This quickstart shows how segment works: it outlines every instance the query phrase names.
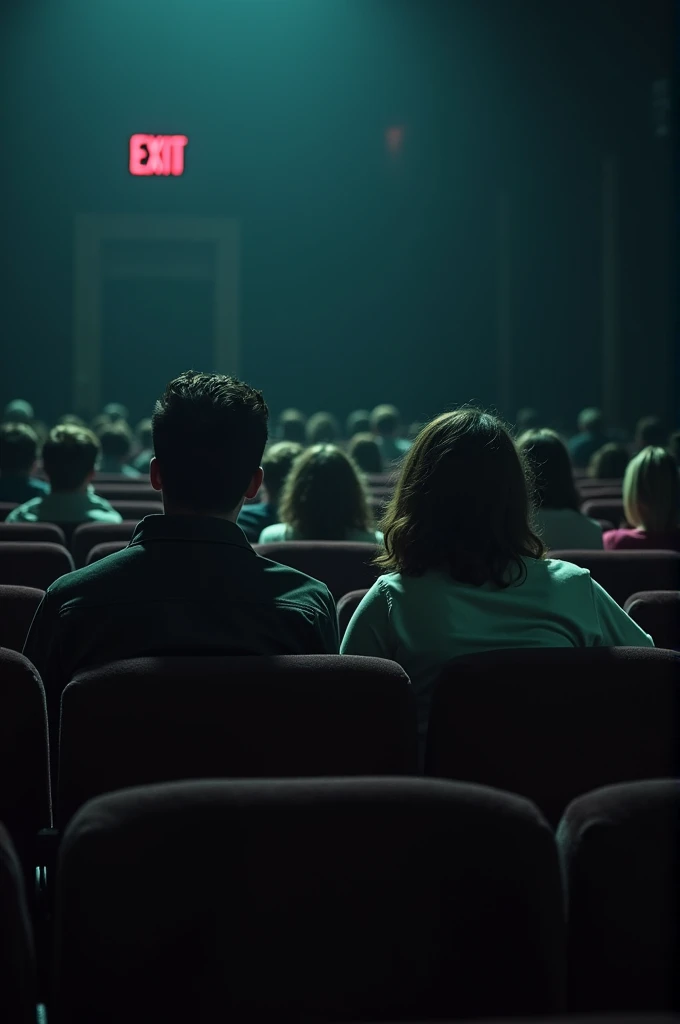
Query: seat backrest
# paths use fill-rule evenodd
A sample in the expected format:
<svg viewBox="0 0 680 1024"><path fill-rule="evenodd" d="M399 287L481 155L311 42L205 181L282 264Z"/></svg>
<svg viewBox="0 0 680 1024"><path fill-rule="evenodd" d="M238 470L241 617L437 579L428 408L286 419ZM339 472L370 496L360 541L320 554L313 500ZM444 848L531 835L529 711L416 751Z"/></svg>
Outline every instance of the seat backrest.
<svg viewBox="0 0 680 1024"><path fill-rule="evenodd" d="M636 782L599 789L578 798L568 807L557 832L567 894L569 986L569 1009L574 1013L646 1013L680 1011L680 988L678 976L678 908L680 864L680 783L679 779Z"/></svg>
<svg viewBox="0 0 680 1024"><path fill-rule="evenodd" d="M489 652L453 660L444 669L434 691L427 739L426 774L495 786L526 796L538 805L551 823L556 825L569 802L582 793L599 786L637 779L673 776L678 768L678 701L680 697L680 654L648 648L533 649Z"/></svg>
<svg viewBox="0 0 680 1024"><path fill-rule="evenodd" d="M160 502L139 500L113 500L109 503L120 513L124 520L132 520L136 523L148 515L161 514L163 510L163 506Z"/></svg>
<svg viewBox="0 0 680 1024"><path fill-rule="evenodd" d="M0 541L0 583L30 587L44 590L58 578L74 569L74 564L70 553L63 546L46 542L22 542Z"/></svg>
<svg viewBox="0 0 680 1024"><path fill-rule="evenodd" d="M370 658L308 655L273 657L208 656L134 659L88 671L69 684L62 695L59 758L58 819L63 824L84 801L103 792L122 787L184 778L409 774L417 770L416 708L408 677L394 662Z"/></svg>
<svg viewBox="0 0 680 1024"><path fill-rule="evenodd" d="M64 835L57 884L56 1016L73 1024L181 1020L202 1024L212 1021L341 1021L443 1019L558 1012L563 1004L564 930L556 844L549 828L532 805L508 794L422 779L318 779L245 782L201 781L129 790L100 798L81 810Z"/></svg>
<svg viewBox="0 0 680 1024"><path fill-rule="evenodd" d="M0 817L22 854L31 848L38 830L52 824L48 757L48 741L46 708L44 688L36 670L29 660L16 651L0 649Z"/></svg>
<svg viewBox="0 0 680 1024"><path fill-rule="evenodd" d="M89 553L98 545L105 543L125 541L126 542L130 540L137 524L136 520L132 519L119 523L108 523L90 522L79 525L73 536L71 548L76 568L79 568L87 564Z"/></svg>
<svg viewBox="0 0 680 1024"><path fill-rule="evenodd" d="M0 1019L7 1024L35 1024L37 992L32 927L21 864L13 844L5 828L0 823Z"/></svg>
<svg viewBox="0 0 680 1024"><path fill-rule="evenodd" d="M676 650L680 650L680 590L658 590L638 592L630 596L623 607L633 620L652 636L656 647Z"/></svg>
<svg viewBox="0 0 680 1024"><path fill-rule="evenodd" d="M625 516L623 502L622 498L601 497L591 498L589 497L582 502L581 510L586 516L596 519L605 519L614 522L617 528L621 525L625 524Z"/></svg>
<svg viewBox="0 0 680 1024"><path fill-rule="evenodd" d="M365 589L353 591L344 595L337 603L337 609L340 637L343 637L354 613L368 591Z"/></svg>
<svg viewBox="0 0 680 1024"><path fill-rule="evenodd" d="M99 560L124 549L129 546L128 540L119 540L105 543L99 543L89 550L86 561L87 566Z"/></svg>
<svg viewBox="0 0 680 1024"><path fill-rule="evenodd" d="M162 503L162 493L153 489L149 484L148 480L141 482L128 480L128 483L100 483L95 480L95 490L98 495L115 505L117 501L151 502Z"/></svg>
<svg viewBox="0 0 680 1024"><path fill-rule="evenodd" d="M371 587L380 572L371 563L378 550L377 546L367 543L332 541L291 541L287 542L254 545L256 552L264 557L292 567L325 583L336 600L352 590Z"/></svg>
<svg viewBox="0 0 680 1024"><path fill-rule="evenodd" d="M9 585L0 585L0 647L22 652L30 626L36 611L44 595L44 591L40 589Z"/></svg>
<svg viewBox="0 0 680 1024"><path fill-rule="evenodd" d="M622 606L632 594L643 590L680 589L680 553L661 550L612 551L590 550L556 550L549 553L549 557L571 562L589 570L593 578Z"/></svg>
<svg viewBox="0 0 680 1024"><path fill-rule="evenodd" d="M11 523L1 522L0 527L0 541L16 541L49 542L65 546L65 534L59 525L50 523Z"/></svg>
<svg viewBox="0 0 680 1024"><path fill-rule="evenodd" d="M17 507L17 502L0 502L0 521L4 521L9 514L13 509Z"/></svg>

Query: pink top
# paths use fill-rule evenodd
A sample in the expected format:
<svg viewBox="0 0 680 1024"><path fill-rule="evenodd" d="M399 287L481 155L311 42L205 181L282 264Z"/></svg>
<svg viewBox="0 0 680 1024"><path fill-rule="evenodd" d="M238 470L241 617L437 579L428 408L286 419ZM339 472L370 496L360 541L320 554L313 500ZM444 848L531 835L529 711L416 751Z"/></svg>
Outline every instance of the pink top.
<svg viewBox="0 0 680 1024"><path fill-rule="evenodd" d="M638 528L625 528L606 531L603 536L603 545L605 550L668 550L680 552L680 528L668 533L650 533Z"/></svg>

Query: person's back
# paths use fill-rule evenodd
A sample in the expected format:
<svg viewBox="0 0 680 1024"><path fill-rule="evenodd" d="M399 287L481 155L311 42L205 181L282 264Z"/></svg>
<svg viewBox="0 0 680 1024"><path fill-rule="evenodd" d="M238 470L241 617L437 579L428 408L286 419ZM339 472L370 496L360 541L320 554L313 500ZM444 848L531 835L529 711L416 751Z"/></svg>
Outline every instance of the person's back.
<svg viewBox="0 0 680 1024"><path fill-rule="evenodd" d="M49 489L48 484L32 475L38 456L38 438L32 427L26 423L7 422L0 425L0 501L7 502L24 503L48 493Z"/></svg>
<svg viewBox="0 0 680 1024"><path fill-rule="evenodd" d="M580 413L578 419L578 433L569 440L568 447L574 466L578 468L587 468L591 458L609 439L605 429L604 418L600 409L586 408Z"/></svg>
<svg viewBox="0 0 680 1024"><path fill-rule="evenodd" d="M532 508L523 459L507 431L495 418L470 408L442 415L424 428L408 454L381 525L385 551L375 560L383 571L354 614L342 641L341 653L378 656L398 661L409 675L419 704L421 735L425 732L433 685L443 664L461 655L508 648L614 645L653 646L652 641L591 577L588 571L566 562L544 559L544 546L532 526Z"/></svg>
<svg viewBox="0 0 680 1024"><path fill-rule="evenodd" d="M77 523L90 521L117 523L122 521L121 515L104 499L94 493L91 486L100 450L99 443L95 435L86 428L67 424L54 427L43 447L43 467L49 481L49 492L29 500L11 511L7 518L7 522L34 522Z"/></svg>
<svg viewBox="0 0 680 1024"><path fill-rule="evenodd" d="M604 536L604 547L608 550L670 550L680 552L680 479L677 465L671 453L660 447L649 446L637 454L627 465L623 483L624 511L629 527L608 531Z"/></svg>
<svg viewBox="0 0 680 1024"><path fill-rule="evenodd" d="M383 464L386 470L392 465L401 461L412 443L399 435L399 423L400 419L398 410L393 405L379 405L372 411L370 422L372 430L380 449Z"/></svg>
<svg viewBox="0 0 680 1024"><path fill-rule="evenodd" d="M150 467L151 485L162 491L165 514L147 516L137 527L129 548L59 579L48 589L30 630L24 651L41 673L47 689L50 714L54 725L60 691L78 670L117 659L159 654L269 654L338 652L336 605L325 585L302 574L257 556L235 522L245 497L254 497L263 479L259 464L267 438L267 409L261 394L232 378L188 372L170 383L156 407L153 426L155 455Z"/></svg>
<svg viewBox="0 0 680 1024"><path fill-rule="evenodd" d="M382 536L374 529L363 482L358 469L348 455L335 445L319 444L309 448L296 460L284 486L280 504L281 521L265 528L259 538L260 544L296 540L328 540L378 543Z"/></svg>
<svg viewBox="0 0 680 1024"><path fill-rule="evenodd" d="M573 476L570 458L566 447L556 432L546 428L529 430L520 436L517 443L518 449L530 462L534 471L537 505L535 516L537 531L548 550L578 549L603 549L602 530L598 522L583 515L579 509L580 502Z"/></svg>

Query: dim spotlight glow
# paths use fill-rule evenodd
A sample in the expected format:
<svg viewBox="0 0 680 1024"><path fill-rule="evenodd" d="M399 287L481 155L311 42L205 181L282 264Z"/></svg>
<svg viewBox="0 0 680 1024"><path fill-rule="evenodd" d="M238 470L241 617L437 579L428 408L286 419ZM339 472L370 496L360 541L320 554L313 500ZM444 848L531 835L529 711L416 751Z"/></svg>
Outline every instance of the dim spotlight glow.
<svg viewBox="0 0 680 1024"><path fill-rule="evenodd" d="M163 135L133 134L129 141L129 173L136 176L163 175L181 176L184 171L184 149L189 141L186 135Z"/></svg>

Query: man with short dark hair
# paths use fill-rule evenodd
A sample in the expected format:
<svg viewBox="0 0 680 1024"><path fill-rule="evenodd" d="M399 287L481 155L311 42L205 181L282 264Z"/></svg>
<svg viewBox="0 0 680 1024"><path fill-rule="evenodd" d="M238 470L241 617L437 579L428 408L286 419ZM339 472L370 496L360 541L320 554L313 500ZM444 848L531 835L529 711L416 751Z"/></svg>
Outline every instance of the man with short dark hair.
<svg viewBox="0 0 680 1024"><path fill-rule="evenodd" d="M98 433L102 454L99 467L100 472L109 473L116 473L136 479L140 478L140 471L127 463L132 449L132 434L127 424L121 420L103 426Z"/></svg>
<svg viewBox="0 0 680 1024"><path fill-rule="evenodd" d="M72 425L60 425L53 429L44 445L42 454L44 471L49 481L49 493L34 498L12 510L7 518L7 522L35 522L76 523L90 521L117 523L122 521L120 514L104 499L94 493L91 486L100 450L98 439L89 429Z"/></svg>
<svg viewBox="0 0 680 1024"><path fill-rule="evenodd" d="M394 405L383 404L374 408L371 414L370 423L372 431L380 448L384 466L386 470L390 465L400 461L411 446L410 442L399 435L400 417L399 412Z"/></svg>
<svg viewBox="0 0 680 1024"><path fill-rule="evenodd" d="M8 422L0 425L0 501L7 502L24 503L48 493L49 488L46 482L32 476L37 460L39 443L37 435L31 426L25 423Z"/></svg>
<svg viewBox="0 0 680 1024"><path fill-rule="evenodd" d="M268 655L302 653L337 653L339 642L335 604L325 584L255 554L236 521L245 497L255 497L263 479L261 461L267 438L268 409L260 392L231 377L189 371L172 381L156 405L153 421L154 457L149 468L152 485L163 494L164 514L147 516L137 527L128 548L61 578L49 587L32 624L23 653L37 666L45 683L52 725L56 722L60 693L76 672L90 666L135 656L198 654Z"/></svg>
<svg viewBox="0 0 680 1024"><path fill-rule="evenodd" d="M251 542L256 544L262 531L268 526L279 521L278 510L278 502L284 484L295 460L304 450L303 445L290 442L283 441L275 444L266 450L262 460L262 466L264 473L264 483L267 494L267 501L243 506L238 518L238 524Z"/></svg>

